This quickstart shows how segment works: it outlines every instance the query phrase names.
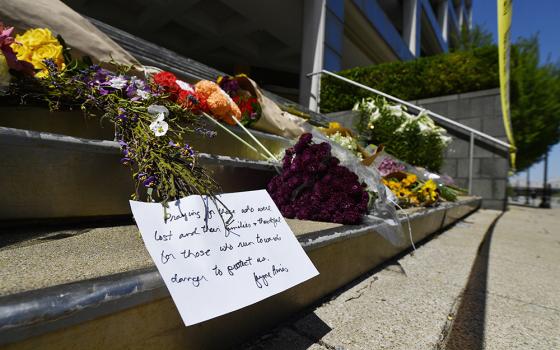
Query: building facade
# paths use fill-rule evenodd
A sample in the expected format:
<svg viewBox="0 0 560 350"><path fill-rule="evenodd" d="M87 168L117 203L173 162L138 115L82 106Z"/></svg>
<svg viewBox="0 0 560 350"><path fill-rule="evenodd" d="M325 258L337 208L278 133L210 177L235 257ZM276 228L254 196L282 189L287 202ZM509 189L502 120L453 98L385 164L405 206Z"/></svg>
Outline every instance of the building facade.
<svg viewBox="0 0 560 350"><path fill-rule="evenodd" d="M268 90L313 108L317 102L312 91L316 91L319 77L309 78L308 73L324 69L333 71L397 60L407 60L448 51L456 44L462 27L471 27L472 0L285 0L267 1L245 0L115 0L108 2L93 0L62 0L80 13L111 25L230 74L247 73Z"/></svg>
<svg viewBox="0 0 560 350"><path fill-rule="evenodd" d="M317 103L314 92L318 90L319 77L308 78L305 73L314 72L324 69L335 72L344 69L398 60L408 60L423 56L427 56L445 52L457 45L462 28L469 29L472 23L472 0L305 0L303 17L308 21L304 22L299 102L314 109Z"/></svg>

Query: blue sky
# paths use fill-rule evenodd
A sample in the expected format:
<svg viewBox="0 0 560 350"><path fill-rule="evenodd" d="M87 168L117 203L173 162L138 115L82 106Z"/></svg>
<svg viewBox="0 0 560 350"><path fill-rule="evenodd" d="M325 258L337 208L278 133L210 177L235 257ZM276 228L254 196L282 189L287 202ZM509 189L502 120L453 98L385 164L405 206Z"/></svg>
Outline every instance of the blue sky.
<svg viewBox="0 0 560 350"><path fill-rule="evenodd" d="M560 57L560 22L559 18L560 12L560 0L513 0L513 13L511 35L512 41L521 36L526 37L538 32L540 43L540 54L541 62L545 62L548 58L553 61L559 61ZM495 41L497 36L497 0L473 0L473 22L484 27L493 34ZM553 179L560 180L560 143L552 148L549 158L549 179ZM530 174L531 182L536 181L541 185L543 177L543 162L533 166L530 170ZM526 176L526 172L522 172L511 179L513 185L517 181L524 183Z"/></svg>

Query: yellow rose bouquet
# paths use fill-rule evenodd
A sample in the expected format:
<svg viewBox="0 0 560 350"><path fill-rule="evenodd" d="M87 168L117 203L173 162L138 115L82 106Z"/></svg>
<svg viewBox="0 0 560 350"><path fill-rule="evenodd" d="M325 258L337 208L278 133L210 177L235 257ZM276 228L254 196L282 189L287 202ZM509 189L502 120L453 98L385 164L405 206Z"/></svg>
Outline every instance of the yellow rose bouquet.
<svg viewBox="0 0 560 350"><path fill-rule="evenodd" d="M28 30L22 34L16 35L14 41L10 46L16 55L18 60L31 63L36 71L35 77L42 78L48 74L48 70L45 64L45 60L50 60L55 63L59 70L64 70L65 66L64 52L65 48L61 43L62 39L55 37L49 29L45 28L36 28Z"/></svg>

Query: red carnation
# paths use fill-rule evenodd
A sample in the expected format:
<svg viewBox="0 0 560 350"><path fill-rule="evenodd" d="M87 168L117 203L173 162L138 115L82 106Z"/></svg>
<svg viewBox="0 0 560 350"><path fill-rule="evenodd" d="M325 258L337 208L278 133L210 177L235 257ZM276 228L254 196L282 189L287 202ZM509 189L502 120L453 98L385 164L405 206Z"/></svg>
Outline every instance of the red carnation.
<svg viewBox="0 0 560 350"><path fill-rule="evenodd" d="M153 75L153 79L155 83L163 88L166 93L170 94L170 99L175 101L179 98L179 94L181 90L179 86L176 82L177 78L174 74L169 72L164 71Z"/></svg>
<svg viewBox="0 0 560 350"><path fill-rule="evenodd" d="M184 90L180 90L177 101L180 104L185 108L190 110L195 113L200 112L208 112L208 107L205 99L200 95L195 92Z"/></svg>

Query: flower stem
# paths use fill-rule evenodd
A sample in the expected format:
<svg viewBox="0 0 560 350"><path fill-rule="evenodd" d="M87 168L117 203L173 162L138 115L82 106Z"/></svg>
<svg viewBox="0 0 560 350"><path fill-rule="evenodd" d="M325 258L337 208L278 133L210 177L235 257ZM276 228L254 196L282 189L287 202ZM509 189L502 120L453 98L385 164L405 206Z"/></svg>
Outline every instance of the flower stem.
<svg viewBox="0 0 560 350"><path fill-rule="evenodd" d="M265 159L267 159L267 157L258 151L255 147L251 145L224 126L219 122L217 121L212 117L207 114L207 113L203 112L202 114L207 118L239 141L258 154Z"/></svg>
<svg viewBox="0 0 560 350"><path fill-rule="evenodd" d="M242 123L233 116L231 118L248 134L250 138L258 144L265 152L271 158L278 162L278 159L252 134Z"/></svg>

